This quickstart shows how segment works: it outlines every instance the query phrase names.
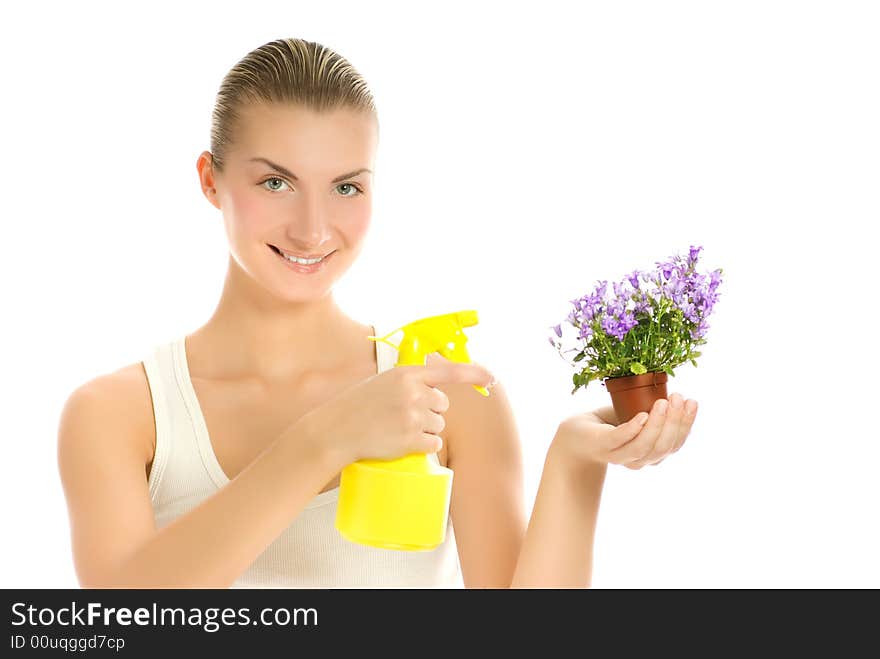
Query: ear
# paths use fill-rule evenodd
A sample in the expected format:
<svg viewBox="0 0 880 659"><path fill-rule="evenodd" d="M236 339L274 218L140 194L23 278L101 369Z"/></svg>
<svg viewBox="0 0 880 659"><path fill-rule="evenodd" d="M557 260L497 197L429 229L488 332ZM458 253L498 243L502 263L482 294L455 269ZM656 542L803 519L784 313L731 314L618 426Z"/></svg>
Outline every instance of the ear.
<svg viewBox="0 0 880 659"><path fill-rule="evenodd" d="M199 176L202 192L212 205L219 209L221 209L217 195L215 174L213 168L213 157L210 151L203 151L199 156L196 165Z"/></svg>

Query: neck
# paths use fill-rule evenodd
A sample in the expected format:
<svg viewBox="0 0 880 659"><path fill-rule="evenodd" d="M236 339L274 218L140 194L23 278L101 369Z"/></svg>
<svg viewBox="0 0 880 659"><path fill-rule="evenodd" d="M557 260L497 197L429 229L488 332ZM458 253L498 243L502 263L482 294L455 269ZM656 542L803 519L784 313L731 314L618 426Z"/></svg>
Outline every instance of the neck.
<svg viewBox="0 0 880 659"><path fill-rule="evenodd" d="M356 323L340 310L330 292L323 296L299 302L286 301L269 292L242 270L230 255L230 262L219 302L211 318L187 340L196 353L204 355L197 368L203 377L230 378L256 378L267 381L291 381L309 373L327 372L342 368L358 357L374 350L372 343L365 338L372 330ZM363 345L356 345L356 337L360 335Z"/></svg>

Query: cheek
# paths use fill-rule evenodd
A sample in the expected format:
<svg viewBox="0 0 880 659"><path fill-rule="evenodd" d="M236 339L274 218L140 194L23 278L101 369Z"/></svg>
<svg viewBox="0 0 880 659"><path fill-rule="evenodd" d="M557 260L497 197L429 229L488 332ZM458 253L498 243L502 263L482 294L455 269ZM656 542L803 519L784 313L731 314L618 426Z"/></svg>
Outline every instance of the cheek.
<svg viewBox="0 0 880 659"><path fill-rule="evenodd" d="M346 218L345 225L345 229L348 239L353 242L360 242L365 236L369 229L371 221L371 214L369 206L365 206L362 210L359 210Z"/></svg>
<svg viewBox="0 0 880 659"><path fill-rule="evenodd" d="M268 211L266 203L260 199L259 195L247 190L236 189L227 194L224 207L224 216L228 236L232 240L239 238L249 238L259 234L265 233L265 228L271 225L271 215Z"/></svg>

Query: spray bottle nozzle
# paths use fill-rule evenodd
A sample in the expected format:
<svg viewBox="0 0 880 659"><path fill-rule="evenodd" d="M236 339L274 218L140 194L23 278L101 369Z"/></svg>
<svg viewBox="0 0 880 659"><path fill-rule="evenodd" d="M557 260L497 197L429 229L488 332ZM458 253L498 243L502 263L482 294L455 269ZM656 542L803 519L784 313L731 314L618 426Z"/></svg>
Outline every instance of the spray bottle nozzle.
<svg viewBox="0 0 880 659"><path fill-rule="evenodd" d="M367 338L374 341L381 341L396 348L398 352L398 359L396 366L407 364L417 364L424 365L428 354L438 352L449 360L464 363L471 361L465 345L468 339L462 328L478 325L478 317L476 309L456 312L428 317L403 325L382 337L368 336ZM403 336L398 345L393 343L387 338L402 330ZM482 396L489 396L489 392L484 386L472 385Z"/></svg>

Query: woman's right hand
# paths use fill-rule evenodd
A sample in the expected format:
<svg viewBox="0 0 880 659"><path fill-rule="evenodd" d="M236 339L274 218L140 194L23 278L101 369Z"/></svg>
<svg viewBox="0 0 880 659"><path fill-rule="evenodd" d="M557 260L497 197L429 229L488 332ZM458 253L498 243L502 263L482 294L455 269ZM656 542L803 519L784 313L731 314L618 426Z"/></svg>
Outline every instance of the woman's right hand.
<svg viewBox="0 0 880 659"><path fill-rule="evenodd" d="M447 395L435 386L442 383L466 383L488 387L496 383L493 374L485 367L476 363L462 363L450 361L438 353L432 353L423 365L405 365L392 368L370 377L351 387L305 414L293 424L291 432L297 435L303 433L321 449L331 452L343 466L362 459L393 459L414 453L431 453L439 451L443 440L437 435L446 427L442 414L450 408Z"/></svg>

